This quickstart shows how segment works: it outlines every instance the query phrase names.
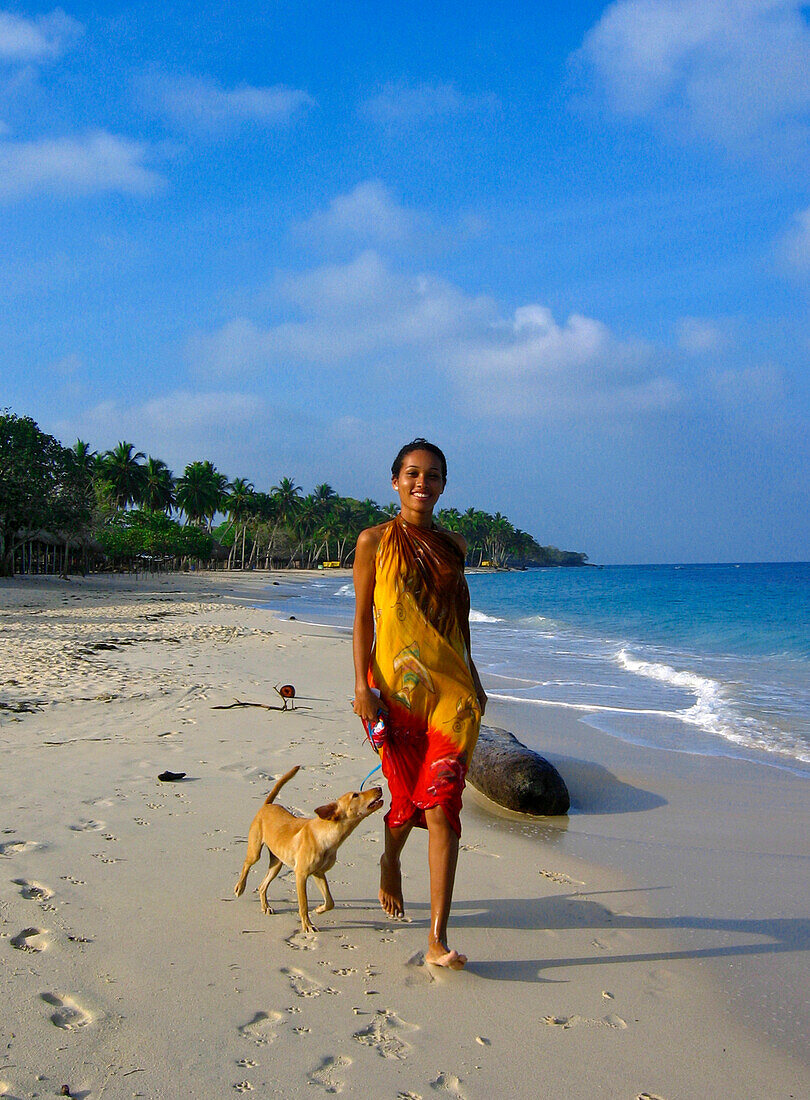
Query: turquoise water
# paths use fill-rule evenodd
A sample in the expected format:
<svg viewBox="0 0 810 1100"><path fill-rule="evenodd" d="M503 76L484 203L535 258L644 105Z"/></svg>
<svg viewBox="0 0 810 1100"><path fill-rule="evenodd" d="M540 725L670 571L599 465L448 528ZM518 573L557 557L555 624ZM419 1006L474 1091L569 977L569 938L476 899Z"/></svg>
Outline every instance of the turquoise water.
<svg viewBox="0 0 810 1100"><path fill-rule="evenodd" d="M531 707L563 705L606 732L635 743L687 753L740 756L810 774L810 563L722 565L618 566L469 575L473 653L489 695ZM270 606L301 619L349 627L353 604L352 586L343 579L320 578L276 588Z"/></svg>

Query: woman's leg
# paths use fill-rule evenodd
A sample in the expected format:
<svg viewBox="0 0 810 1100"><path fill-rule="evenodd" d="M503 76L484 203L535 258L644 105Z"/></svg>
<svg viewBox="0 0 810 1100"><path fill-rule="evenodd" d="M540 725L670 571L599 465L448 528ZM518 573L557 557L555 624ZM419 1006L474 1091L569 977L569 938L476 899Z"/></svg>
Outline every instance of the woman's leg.
<svg viewBox="0 0 810 1100"><path fill-rule="evenodd" d="M442 807L433 807L424 812L429 835L429 864L430 874L431 920L428 950L425 961L459 970L466 964L467 958L454 950L450 950L447 943L447 924L451 907L459 844L459 838L450 825Z"/></svg>
<svg viewBox="0 0 810 1100"><path fill-rule="evenodd" d="M385 824L385 851L380 861L381 871L379 898L382 908L391 917L401 917L404 913L404 907L401 882L400 855L412 827L412 821L392 828Z"/></svg>

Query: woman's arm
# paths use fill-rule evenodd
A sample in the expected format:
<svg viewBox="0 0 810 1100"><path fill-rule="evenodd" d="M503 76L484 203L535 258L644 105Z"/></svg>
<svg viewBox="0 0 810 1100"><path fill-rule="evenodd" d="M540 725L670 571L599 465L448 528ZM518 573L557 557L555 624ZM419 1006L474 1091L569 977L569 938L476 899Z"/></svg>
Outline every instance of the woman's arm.
<svg viewBox="0 0 810 1100"><path fill-rule="evenodd" d="M354 561L353 574L356 605L353 632L353 653L355 677L355 695L352 708L361 718L371 721L375 719L380 708L380 702L368 686L367 676L374 640L373 598L375 581L375 565L376 551L381 535L378 528L369 528L362 532L358 538Z"/></svg>

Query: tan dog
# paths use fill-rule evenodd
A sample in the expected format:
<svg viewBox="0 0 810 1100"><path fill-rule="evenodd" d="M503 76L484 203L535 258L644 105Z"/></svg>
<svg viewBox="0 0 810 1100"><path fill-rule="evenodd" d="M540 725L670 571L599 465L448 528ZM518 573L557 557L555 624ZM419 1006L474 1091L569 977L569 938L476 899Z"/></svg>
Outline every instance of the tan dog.
<svg viewBox="0 0 810 1100"><path fill-rule="evenodd" d="M310 921L306 891L307 879L312 876L325 900L315 911L321 914L335 907L325 875L335 865L337 849L362 820L382 806L382 791L379 786L364 792L347 792L336 801L315 809L316 817L311 819L297 817L282 807L272 804L278 792L300 769L296 766L278 780L251 824L246 858L234 891L237 897L243 893L250 868L259 858L263 844L269 849L270 861L268 872L259 887L262 913L272 913L267 902L267 889L284 864L295 870L299 912L304 932L316 931Z"/></svg>

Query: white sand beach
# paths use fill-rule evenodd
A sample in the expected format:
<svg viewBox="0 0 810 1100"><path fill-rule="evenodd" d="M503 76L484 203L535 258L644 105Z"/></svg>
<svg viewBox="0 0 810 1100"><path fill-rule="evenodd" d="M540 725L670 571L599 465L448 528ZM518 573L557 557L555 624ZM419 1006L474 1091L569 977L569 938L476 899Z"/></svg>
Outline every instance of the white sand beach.
<svg viewBox="0 0 810 1100"><path fill-rule="evenodd" d="M328 628L280 620L250 605L273 576L200 573L165 577L19 578L0 582L0 740L3 764L0 844L0 1097L33 1097L130 1098L224 1097L239 1093L288 1098L332 1095L413 1100L437 1096L653 1100L796 1098L810 1094L807 1050L808 933L807 783L785 771L634 748L581 723L559 707L536 708L549 756L568 781L580 811L565 819L524 819L498 813L468 787L450 942L471 958L466 971L449 973L424 965L428 915L426 837L414 834L404 853L405 921L390 921L376 903L383 814L364 822L342 847L330 881L337 908L317 919L318 934L300 934L293 878L286 871L269 887L274 913L263 917L256 894L264 857L238 900L233 893L251 821L274 779L297 763L303 767L278 800L301 814L359 784L376 761L348 704L352 681L349 638ZM295 684L297 709L212 709L240 699L281 706L274 684ZM486 719L520 734L526 713L495 702ZM158 782L165 769L187 773L182 783Z"/></svg>

